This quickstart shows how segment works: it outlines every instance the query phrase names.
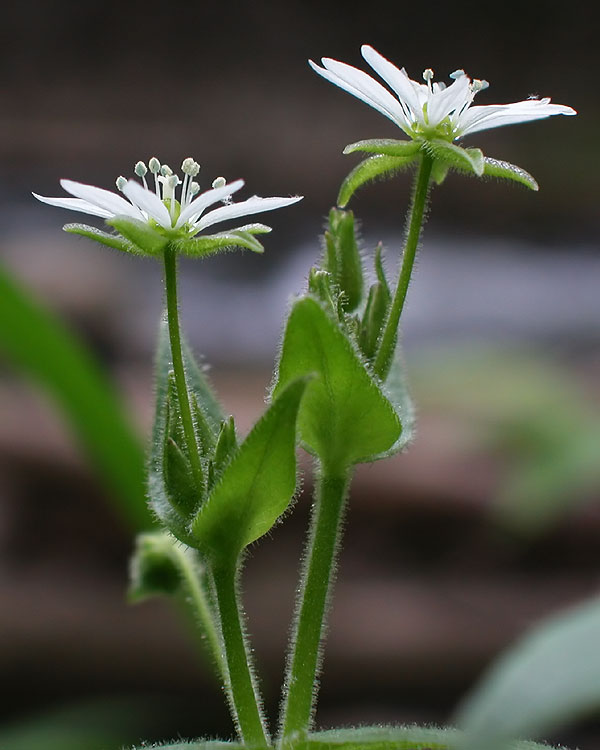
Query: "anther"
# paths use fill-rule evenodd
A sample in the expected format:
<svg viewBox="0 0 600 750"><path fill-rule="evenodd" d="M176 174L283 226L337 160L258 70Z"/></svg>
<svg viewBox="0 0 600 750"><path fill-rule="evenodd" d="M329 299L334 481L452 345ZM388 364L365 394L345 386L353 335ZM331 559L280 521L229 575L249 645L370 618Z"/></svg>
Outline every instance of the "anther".
<svg viewBox="0 0 600 750"><path fill-rule="evenodd" d="M160 168L160 172L162 176L166 177L170 177L173 173L172 169L166 164L163 164Z"/></svg>
<svg viewBox="0 0 600 750"><path fill-rule="evenodd" d="M488 88L489 84L487 80L474 79L472 83L472 89L474 93L477 93Z"/></svg>
<svg viewBox="0 0 600 750"><path fill-rule="evenodd" d="M428 68L423 71L423 78L427 83L431 82L434 76L434 72L432 69Z"/></svg>
<svg viewBox="0 0 600 750"><path fill-rule="evenodd" d="M462 69L458 69L449 75L450 78L455 80L462 77L466 75L465 71Z"/></svg>
<svg viewBox="0 0 600 750"><path fill-rule="evenodd" d="M127 183L127 179L123 176L119 176L116 180L116 186L119 191L122 191L125 186Z"/></svg>
<svg viewBox="0 0 600 750"><path fill-rule="evenodd" d="M215 189L221 188L225 186L226 185L226 181L224 177L220 176L215 179L212 183L212 188Z"/></svg>
<svg viewBox="0 0 600 750"><path fill-rule="evenodd" d="M200 192L200 184L194 181L190 185L189 191L191 196L193 196Z"/></svg>
<svg viewBox="0 0 600 750"><path fill-rule="evenodd" d="M192 176L196 176L200 170L200 166L193 158L189 157L184 159L181 166L182 171L186 174Z"/></svg>
<svg viewBox="0 0 600 750"><path fill-rule="evenodd" d="M151 173L155 175L159 173L161 168L160 161L155 157L151 157L148 164Z"/></svg>

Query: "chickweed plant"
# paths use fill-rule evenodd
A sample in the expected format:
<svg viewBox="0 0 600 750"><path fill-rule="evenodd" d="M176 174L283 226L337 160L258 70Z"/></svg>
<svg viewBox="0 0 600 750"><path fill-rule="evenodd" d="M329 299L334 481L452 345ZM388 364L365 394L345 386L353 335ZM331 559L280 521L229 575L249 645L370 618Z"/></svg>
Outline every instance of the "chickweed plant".
<svg viewBox="0 0 600 750"><path fill-rule="evenodd" d="M43 203L103 218L109 229L67 223L65 230L127 253L152 256L164 265L165 314L156 357L156 410L147 474L148 503L161 529L139 535L131 567L133 596L185 594L209 650L219 680L224 686L237 736L229 747L304 750L342 747L346 750L539 749L545 746L517 738L549 730L559 715L557 689L548 686L561 666L556 659L576 640L600 636L600 608L587 606L534 634L502 662L463 705L455 718L458 728L384 726L318 731L314 727L318 681L345 511L356 465L382 460L407 448L414 430L413 408L407 391L399 329L432 186L441 186L452 171L478 178L501 178L538 191L536 180L524 170L462 143L483 129L576 113L572 108L535 98L511 104L472 104L489 85L457 69L447 84L435 81L432 69L424 70L422 83L414 80L369 46L362 46L362 56L386 86L363 71L330 58L309 65L320 75L392 120L402 132L402 138L361 140L345 147L344 154L367 154L344 180L324 234L322 257L310 271L307 287L290 305L266 410L245 437L238 435L233 417L226 416L204 372L185 343L179 320L177 277L178 256L204 257L236 247L262 253L260 238L271 228L254 222L210 234L215 225L294 204L300 197L247 198L234 202L245 182L217 177L208 190L200 189L198 162L184 158L179 175L155 157L134 166L135 179L117 178L117 193L63 179L60 184L71 197L51 198L35 195ZM278 725L268 726L240 599L244 551L272 528L288 509L297 491L297 446L307 451L314 460L314 496L287 658ZM366 271L352 212L344 210L357 189L372 180L411 171L415 174L398 279L390 279L384 267L382 246L374 250L371 273ZM574 688L566 718L599 699L600 692L564 676ZM216 750L227 743L199 739L164 744L159 747ZM541 691L527 683L540 665L548 672ZM600 677L597 655L594 675Z"/></svg>

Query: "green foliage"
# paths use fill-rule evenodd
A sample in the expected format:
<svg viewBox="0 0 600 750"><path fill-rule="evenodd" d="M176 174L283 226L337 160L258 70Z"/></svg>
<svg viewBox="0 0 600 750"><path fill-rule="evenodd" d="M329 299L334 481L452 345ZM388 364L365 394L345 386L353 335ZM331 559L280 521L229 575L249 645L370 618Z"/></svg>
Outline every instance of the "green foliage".
<svg viewBox="0 0 600 750"><path fill-rule="evenodd" d="M169 237L163 233L155 230L148 222L128 217L120 216L116 216L105 220L108 225L114 228L130 242L139 248L142 254L153 256L159 256L166 247L169 242Z"/></svg>
<svg viewBox="0 0 600 750"><path fill-rule="evenodd" d="M129 597L131 601L136 602L152 597L162 595L171 596L179 592L182 583L178 552L175 548L173 538L165 532L152 532L137 535L136 544L130 567L130 580Z"/></svg>
<svg viewBox="0 0 600 750"><path fill-rule="evenodd" d="M215 235L200 236L188 239L174 241L173 246L177 252L192 257L204 257L221 252L233 250L237 248L248 249L259 254L264 252L264 248L261 242L255 237L253 232L247 231L236 230Z"/></svg>
<svg viewBox="0 0 600 750"><path fill-rule="evenodd" d="M521 184L535 191L539 190L538 182L527 172L523 169L507 162L487 157L484 157L484 175L492 177L510 180Z"/></svg>
<svg viewBox="0 0 600 750"><path fill-rule="evenodd" d="M136 255L144 254L141 248L124 238L118 235L105 232L94 227L79 223L71 223L64 225L63 230L68 233L76 234L87 238L114 249L124 252Z"/></svg>
<svg viewBox="0 0 600 750"><path fill-rule="evenodd" d="M430 152L434 159L440 162L448 168L454 168L463 171L470 172L479 177L483 175L484 171L484 159L483 154L480 149L474 148L466 149L456 145L440 139L433 139L435 140L426 141L424 147Z"/></svg>
<svg viewBox="0 0 600 750"><path fill-rule="evenodd" d="M405 156L390 156L383 154L378 154L362 161L350 172L341 185L337 200L338 207L345 207L356 190L368 182L378 178L389 178L411 166L417 158L416 154Z"/></svg>
<svg viewBox="0 0 600 750"><path fill-rule="evenodd" d="M465 731L465 737L459 746L463 750L504 750L512 738L522 736L537 736L600 708L600 651L598 644L600 629L600 600L596 598L581 606L553 618L538 626L500 657L466 701L456 719Z"/></svg>
<svg viewBox="0 0 600 750"><path fill-rule="evenodd" d="M301 400L308 383L307 377L292 381L283 389L228 462L208 498L193 520L192 533L194 544L211 558L236 558L243 548L268 532L288 507L296 488L296 419ZM220 436L230 431L226 427ZM234 446L227 437L226 442Z"/></svg>
<svg viewBox="0 0 600 750"><path fill-rule="evenodd" d="M117 395L102 370L91 354L63 324L34 300L4 270L0 269L0 318L3 322L0 328L0 353L11 363L21 369L46 390L57 404L101 477L112 491L111 496L118 511L136 528L147 528L151 523L144 496L144 458L141 442L135 433Z"/></svg>
<svg viewBox="0 0 600 750"><path fill-rule="evenodd" d="M369 139L360 141L347 145L343 150L343 154L350 154L356 152L364 152L397 157L407 157L415 155L421 150L421 142L416 140L378 139Z"/></svg>
<svg viewBox="0 0 600 750"><path fill-rule="evenodd" d="M400 422L392 406L366 368L358 353L341 328L314 298L305 297L294 304L286 326L274 395L278 393L297 377L315 373L319 376L309 386L300 410L299 421L300 434L307 447L332 466L344 466L369 460L388 449L394 444L401 432Z"/></svg>
<svg viewBox="0 0 600 750"><path fill-rule="evenodd" d="M356 235L354 217L353 213L331 209L329 217L329 231L325 231L326 255L326 261L324 265L324 270L328 271L341 293L340 307L345 312L353 312L361 302L363 291L363 270Z"/></svg>

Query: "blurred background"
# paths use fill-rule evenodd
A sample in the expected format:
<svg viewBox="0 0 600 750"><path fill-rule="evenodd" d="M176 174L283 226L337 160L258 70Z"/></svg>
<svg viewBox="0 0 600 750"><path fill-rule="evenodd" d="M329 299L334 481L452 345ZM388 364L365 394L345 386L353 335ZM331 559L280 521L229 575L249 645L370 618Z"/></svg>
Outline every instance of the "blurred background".
<svg viewBox="0 0 600 750"><path fill-rule="evenodd" d="M60 232L76 215L36 203L29 192L60 196L59 178L66 177L112 189L118 174L130 175L136 161L155 155L175 168L189 155L200 161L203 189L218 175L247 180L242 196L304 194L303 203L264 218L274 227L264 257L239 253L181 266L182 317L191 345L210 362L216 389L244 432L262 409L286 307L320 253L320 233L341 181L357 160L341 153L345 144L364 138L402 136L386 118L311 73L305 60L330 56L361 67L360 43L369 43L416 78L430 66L440 81L458 67L491 83L477 103L504 103L538 95L575 107L580 115L479 133L466 143L532 172L541 192L453 175L432 193L431 212L406 310L403 336L420 420L416 442L409 454L359 470L354 487L321 688L319 726L373 722L444 722L492 657L539 618L598 591L600 525L600 213L598 209L598 11L588 2L525 2L438 4L288 2L195 3L23 0L3 8L0 77L0 248L2 268L78 336L113 382L134 435L146 442L152 419L152 358L162 303L161 268L150 261L127 257ZM113 750L126 743L183 736L231 736L232 730L217 684L185 618L167 601L131 607L124 601L134 524L122 507L123 489L109 486L74 436L87 425L85 392L79 419L57 405L53 347L34 364L23 353L33 329L6 304L0 339L0 590L0 746L5 750ZM270 715L274 715L309 500L307 491L285 523L251 552L245 576L247 608ZM411 179L405 175L361 190L349 205L361 220L366 259L382 239L390 270L398 260ZM600 743L599 723L593 718L550 739L590 749ZM108 426L105 443L119 447Z"/></svg>

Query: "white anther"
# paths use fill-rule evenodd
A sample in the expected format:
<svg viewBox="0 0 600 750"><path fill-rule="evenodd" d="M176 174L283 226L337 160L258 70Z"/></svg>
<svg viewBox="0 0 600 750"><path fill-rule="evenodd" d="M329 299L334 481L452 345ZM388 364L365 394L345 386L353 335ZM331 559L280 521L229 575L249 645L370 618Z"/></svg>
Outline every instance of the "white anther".
<svg viewBox="0 0 600 750"><path fill-rule="evenodd" d="M221 176L214 179L212 183L212 188L215 189L221 188L225 186L226 185L226 181L224 177Z"/></svg>
<svg viewBox="0 0 600 750"><path fill-rule="evenodd" d="M434 76L434 72L432 69L428 68L423 71L423 78L427 83L431 82Z"/></svg>
<svg viewBox="0 0 600 750"><path fill-rule="evenodd" d="M147 174L148 170L148 169L144 162L142 161L138 161L135 165L134 170L135 174L139 177L143 177Z"/></svg>
<svg viewBox="0 0 600 750"><path fill-rule="evenodd" d="M195 176L199 173L200 166L193 158L189 157L182 162L181 168L185 175Z"/></svg>
<svg viewBox="0 0 600 750"><path fill-rule="evenodd" d="M167 164L163 164L160 169L161 176L168 177L174 174L172 170Z"/></svg>
<svg viewBox="0 0 600 750"><path fill-rule="evenodd" d="M194 181L190 185L189 191L191 196L193 196L200 192L200 184Z"/></svg>
<svg viewBox="0 0 600 750"><path fill-rule="evenodd" d="M477 93L488 88L489 84L487 80L474 79L472 83L472 89L474 93Z"/></svg>
<svg viewBox="0 0 600 750"><path fill-rule="evenodd" d="M465 71L462 69L458 69L449 75L450 78L455 80L462 77L466 75Z"/></svg>
<svg viewBox="0 0 600 750"><path fill-rule="evenodd" d="M125 186L127 183L127 179L123 176L119 176L116 180L116 186L119 191L122 191Z"/></svg>
<svg viewBox="0 0 600 750"><path fill-rule="evenodd" d="M160 162L156 157L152 157L149 161L149 168L151 173L155 175L159 173L161 169L161 166Z"/></svg>

